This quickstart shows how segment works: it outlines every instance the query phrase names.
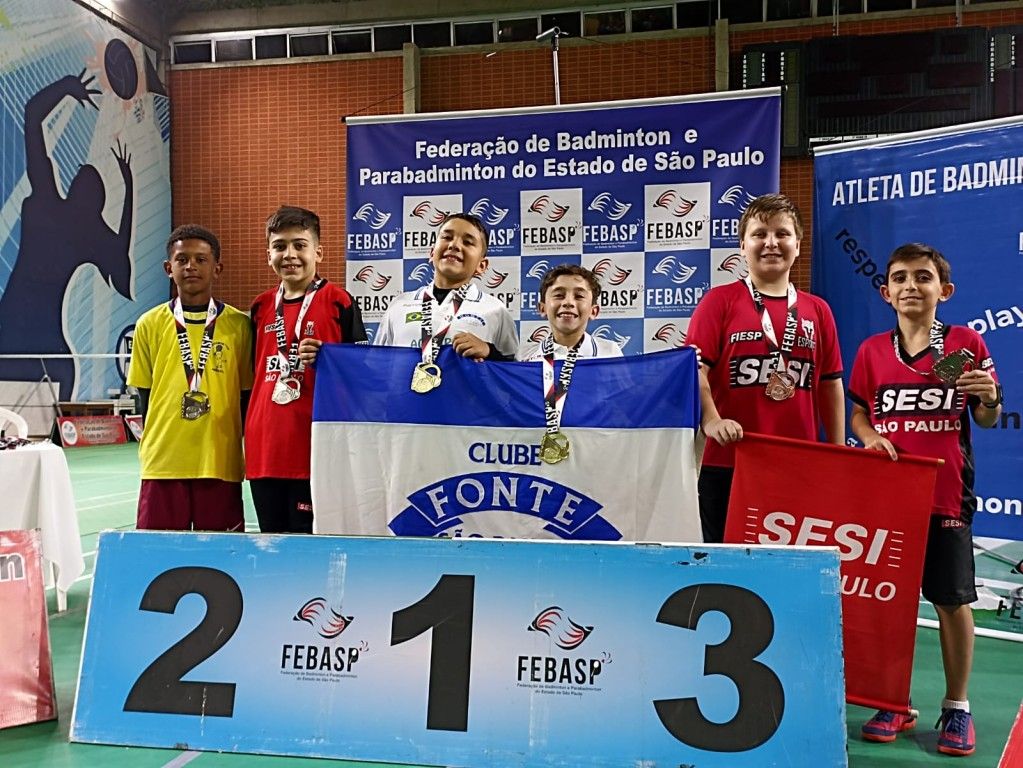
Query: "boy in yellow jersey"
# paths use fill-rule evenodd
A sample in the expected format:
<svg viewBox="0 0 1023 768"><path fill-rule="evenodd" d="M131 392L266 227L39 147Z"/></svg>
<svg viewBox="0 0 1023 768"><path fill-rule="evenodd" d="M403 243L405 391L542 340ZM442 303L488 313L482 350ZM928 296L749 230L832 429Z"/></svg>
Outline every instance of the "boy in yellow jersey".
<svg viewBox="0 0 1023 768"><path fill-rule="evenodd" d="M195 224L176 228L167 241L167 259L163 266L177 288L177 297L146 312L136 324L128 382L140 391L144 421L140 452L142 482L138 506L137 529L234 531L244 529L241 483L244 475L241 439L244 401L252 385L252 329L247 315L212 298L213 285L222 270L219 241L213 233Z"/></svg>

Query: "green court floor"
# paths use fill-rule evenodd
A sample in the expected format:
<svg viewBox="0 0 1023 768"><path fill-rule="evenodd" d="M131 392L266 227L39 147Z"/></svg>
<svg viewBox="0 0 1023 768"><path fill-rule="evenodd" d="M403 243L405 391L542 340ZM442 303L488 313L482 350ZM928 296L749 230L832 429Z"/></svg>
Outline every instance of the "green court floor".
<svg viewBox="0 0 1023 768"><path fill-rule="evenodd" d="M277 766L325 766L322 760L72 744L68 740L97 535L103 529L133 529L138 488L136 443L126 445L83 448L68 451L86 563L86 574L71 588L67 612L56 614L53 593L49 594L51 641L58 702L58 721L0 730L0 768L127 766L134 768L194 766L266 767ZM884 746L860 741L859 726L872 713L852 705L848 710L848 764L853 768L877 768L961 764L995 768L1023 696L1023 644L978 637L970 700L977 724L978 747L974 756L959 759L940 756L935 752L936 733L931 727L938 715L943 686L937 632L927 629L918 630L912 694L921 716L917 729ZM331 761L340 768L385 768L391 764ZM246 496L247 530L256 530L250 499ZM795 764L818 768L813 756L808 754ZM885 664L884 648L877 648L878 666Z"/></svg>

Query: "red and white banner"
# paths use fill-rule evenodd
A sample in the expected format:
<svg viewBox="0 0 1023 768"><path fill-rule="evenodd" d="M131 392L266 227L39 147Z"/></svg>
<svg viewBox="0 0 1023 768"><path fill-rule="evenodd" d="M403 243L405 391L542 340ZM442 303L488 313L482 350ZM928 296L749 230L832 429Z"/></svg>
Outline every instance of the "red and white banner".
<svg viewBox="0 0 1023 768"><path fill-rule="evenodd" d="M84 416L62 417L57 418L59 432L64 448L127 443L125 424L121 416L107 415L100 416Z"/></svg>
<svg viewBox="0 0 1023 768"><path fill-rule="evenodd" d="M1020 768L1023 764L1023 704L1021 704L1020 710L1010 731L1006 745L997 768Z"/></svg>
<svg viewBox="0 0 1023 768"><path fill-rule="evenodd" d="M41 562L41 545L38 531L0 531L0 616L4 625L0 635L0 728L56 719L57 715L48 632L48 625Z"/></svg>
<svg viewBox="0 0 1023 768"><path fill-rule="evenodd" d="M896 463L880 452L747 433L737 445L735 470L724 541L734 543L836 546L840 552L844 650L846 674L846 700L860 706L908 712L918 604L928 527L939 460L901 455Z"/></svg>

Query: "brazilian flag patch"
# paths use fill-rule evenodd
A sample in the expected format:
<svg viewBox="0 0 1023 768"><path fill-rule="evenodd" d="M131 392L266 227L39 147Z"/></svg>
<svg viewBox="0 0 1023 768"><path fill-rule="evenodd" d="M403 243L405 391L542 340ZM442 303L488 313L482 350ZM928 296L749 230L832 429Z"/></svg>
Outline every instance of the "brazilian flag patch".
<svg viewBox="0 0 1023 768"><path fill-rule="evenodd" d="M421 322L423 318L422 317L422 311L414 311L406 314L405 322L408 323Z"/></svg>

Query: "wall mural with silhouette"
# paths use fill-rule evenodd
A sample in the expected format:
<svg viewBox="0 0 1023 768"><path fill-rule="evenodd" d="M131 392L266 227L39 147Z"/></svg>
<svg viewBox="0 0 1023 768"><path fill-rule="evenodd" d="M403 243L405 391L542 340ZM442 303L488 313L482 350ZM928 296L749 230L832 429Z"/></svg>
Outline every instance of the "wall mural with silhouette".
<svg viewBox="0 0 1023 768"><path fill-rule="evenodd" d="M39 381L46 372L59 386L60 400L103 398L124 385L124 358L76 358L14 359L2 355L124 354L129 352L134 323L141 313L168 296L168 283L161 267L165 238L170 229L169 100L156 70L156 53L70 0L17 0L0 5L0 330L0 381Z"/></svg>

